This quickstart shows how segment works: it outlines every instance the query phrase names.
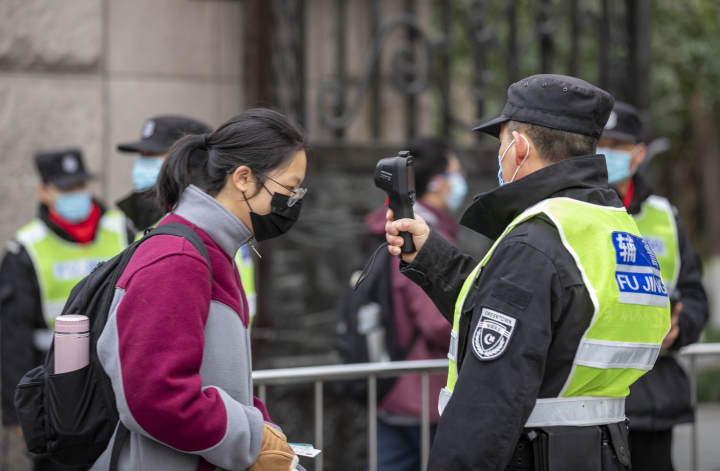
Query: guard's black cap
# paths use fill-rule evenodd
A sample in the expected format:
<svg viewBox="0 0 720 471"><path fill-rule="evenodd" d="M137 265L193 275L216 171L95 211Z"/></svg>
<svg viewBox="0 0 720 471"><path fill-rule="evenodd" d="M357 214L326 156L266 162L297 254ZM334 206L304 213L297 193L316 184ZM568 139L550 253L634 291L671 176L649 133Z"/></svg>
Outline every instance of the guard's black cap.
<svg viewBox="0 0 720 471"><path fill-rule="evenodd" d="M498 137L500 133L502 123L512 120L599 138L615 101L609 93L583 80L573 77L561 75L541 74L528 77L510 85L506 103L500 116L473 129Z"/></svg>
<svg viewBox="0 0 720 471"><path fill-rule="evenodd" d="M35 159L35 164L43 183L51 183L63 189L69 188L86 182L93 177L86 172L83 159L82 152L77 149L66 149L68 150L49 151L36 154Z"/></svg>
<svg viewBox="0 0 720 471"><path fill-rule="evenodd" d="M601 136L613 138L634 143L642 140L642 125L638 111L634 106L621 102L616 102L614 107L609 116Z"/></svg>
<svg viewBox="0 0 720 471"><path fill-rule="evenodd" d="M177 140L187 134L202 134L211 132L211 128L204 123L189 117L177 115L164 115L150 118L144 124L141 133L141 139L135 142L118 144L117 149L122 152L138 153L143 152L154 154L165 154Z"/></svg>

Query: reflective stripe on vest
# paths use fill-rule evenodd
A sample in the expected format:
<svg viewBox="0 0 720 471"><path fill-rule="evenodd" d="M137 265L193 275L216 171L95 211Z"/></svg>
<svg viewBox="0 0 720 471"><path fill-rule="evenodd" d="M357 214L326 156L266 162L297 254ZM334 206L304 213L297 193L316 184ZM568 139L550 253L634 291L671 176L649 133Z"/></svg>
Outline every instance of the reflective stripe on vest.
<svg viewBox="0 0 720 471"><path fill-rule="evenodd" d="M565 425L570 426L584 426L597 425L621 422L625 419L625 398L587 397L575 397L571 398L560 398L538 399L524 427L536 427Z"/></svg>
<svg viewBox="0 0 720 471"><path fill-rule="evenodd" d="M82 244L66 241L57 235L40 220L34 220L18 231L16 238L25 248L32 262L38 281L44 318L48 328L53 330L55 317L60 314L73 287L88 274L100 262L115 256L128 245L125 218L117 211L108 211L100 219L95 240L87 244Z"/></svg>
<svg viewBox="0 0 720 471"><path fill-rule="evenodd" d="M552 198L543 201L528 209L512 221L464 283L455 306L447 387L441 393L439 404L441 412L449 400L457 380L457 342L460 318L466 298L485 265L502 239L519 224L539 215L547 218L556 228L563 244L575 261L592 302L594 310L592 319L580 342L571 371L554 406L558 409L562 408L563 398L587 396L607 398L623 398L629 394L629 386L653 366L659 352L661 342L669 328L669 306L667 293L660 279L659 265L648 245L640 236L637 226L624 209L591 204L567 198ZM568 402L566 414L571 415L575 402Z"/></svg>
<svg viewBox="0 0 720 471"><path fill-rule="evenodd" d="M252 324L256 311L257 298L255 286L255 271L249 245L244 245L236 252L235 261L241 280L248 304L249 312L249 325L253 325Z"/></svg>
<svg viewBox="0 0 720 471"><path fill-rule="evenodd" d="M634 216L638 228L648 242L655 253L661 268L663 280L668 290L672 290L676 285L681 263L675 215L671 204L667 199L652 195L644 201L640 212Z"/></svg>

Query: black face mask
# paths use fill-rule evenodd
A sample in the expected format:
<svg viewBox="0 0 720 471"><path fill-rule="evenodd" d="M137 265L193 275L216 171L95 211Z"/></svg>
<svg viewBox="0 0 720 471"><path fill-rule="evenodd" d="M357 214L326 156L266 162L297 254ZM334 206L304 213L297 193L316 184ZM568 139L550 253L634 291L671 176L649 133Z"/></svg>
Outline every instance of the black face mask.
<svg viewBox="0 0 720 471"><path fill-rule="evenodd" d="M262 216L252 211L246 198L246 202L250 208L250 216L254 231L254 236L257 241L261 241L273 238L283 234L289 230L299 218L302 204L302 200L296 201L294 205L290 207L287 204L290 196L278 193L274 193L271 200L271 212Z"/></svg>

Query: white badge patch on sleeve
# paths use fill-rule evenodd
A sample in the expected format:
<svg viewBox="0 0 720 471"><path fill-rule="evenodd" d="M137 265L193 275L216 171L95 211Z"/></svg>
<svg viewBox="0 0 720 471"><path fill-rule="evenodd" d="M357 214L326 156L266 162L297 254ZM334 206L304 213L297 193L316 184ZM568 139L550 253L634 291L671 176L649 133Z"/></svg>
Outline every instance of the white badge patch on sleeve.
<svg viewBox="0 0 720 471"><path fill-rule="evenodd" d="M483 361L492 360L501 356L504 352L509 342L515 327L517 320L509 316L487 308L483 308L477 325L472 338L472 345L473 351L477 358Z"/></svg>

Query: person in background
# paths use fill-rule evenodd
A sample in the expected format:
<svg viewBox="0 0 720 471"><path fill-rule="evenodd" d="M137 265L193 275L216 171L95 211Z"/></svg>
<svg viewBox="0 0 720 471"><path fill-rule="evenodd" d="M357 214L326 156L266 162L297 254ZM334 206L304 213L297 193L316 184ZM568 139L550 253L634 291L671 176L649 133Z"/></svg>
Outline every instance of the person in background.
<svg viewBox="0 0 720 471"><path fill-rule="evenodd" d="M146 119L141 131L141 138L137 141L118 144L117 148L120 152L138 155L132 168L133 191L115 204L133 223L138 233L137 237L142 236L144 231L158 222L168 210L159 207L155 198L154 187L161 167L165 157L174 143L183 136L189 134L202 134L211 132L211 128L206 124L196 119L180 115L160 115ZM235 256L235 262L242 278L249 304L251 321L254 317L256 309L255 270L249 246L242 246ZM192 181L204 178L202 168L206 159L205 151L197 150L190 161Z"/></svg>
<svg viewBox="0 0 720 471"><path fill-rule="evenodd" d="M671 329L662 344L663 351L652 369L631 386L625 409L630 420L630 438L633 471L661 471L672 470L672 429L675 425L695 421L688 377L671 354L681 347L697 341L708 318L708 302L702 282L701 264L683 229L676 210L666 198L655 195L650 183L637 171L645 158L647 149L642 140L642 124L637 109L626 103L617 102L610 115L598 145L598 153L605 155L609 183L614 187L628 211L634 218L639 229L654 251L660 264L663 281L673 301L671 317Z"/></svg>
<svg viewBox="0 0 720 471"><path fill-rule="evenodd" d="M39 188L39 205L37 217L18 231L13 239L7 243L5 255L0 266L0 363L2 371L2 409L3 425L20 431L13 401L15 388L24 373L41 363L52 342L52 332L55 318L60 314L73 286L90 272L99 262L111 258L126 247L133 234L121 212L108 211L93 196L87 185L91 177L86 171L81 151L76 149L40 153L34 159L41 181ZM35 460L34 470L59 470L70 469L40 458Z"/></svg>
<svg viewBox="0 0 720 471"><path fill-rule="evenodd" d="M160 207L171 210L158 224L177 223L191 227L205 243L211 264L190 244L178 237L159 235L139 245L117 283L115 295L106 325L97 343L98 358L114 390L120 421L117 432L90 471L107 471L117 449L118 471L169 470L188 471L217 469L263 471L288 471L298 460L283 434L271 421L264 404L253 396L248 304L233 259L238 249L253 239L260 241L277 237L290 230L300 216L307 163L305 137L284 115L264 108L242 112L210 133L185 136L174 144L161 169L156 187ZM207 157L202 167L205 178L193 181L190 162L197 150Z"/></svg>
<svg viewBox="0 0 720 471"><path fill-rule="evenodd" d="M459 160L449 144L443 138L425 137L410 142L409 149L414 159L416 202L414 209L432 227L450 241L455 239L459 226L452 216L462 205L467 191L467 186ZM415 471L420 467L421 457L420 442L422 408L421 393L421 376L417 374L407 374L400 377L389 392L384 396L378 408L378 471ZM399 257L391 257L391 275L392 295L394 311L395 341L401 351L407 351L406 360L413 360L446 358L451 326L420 287L399 273ZM386 208L382 207L368 215L365 222L372 236L385 237ZM430 404L436 404L440 391L447 379L445 374L434 374L429 377ZM434 434L439 417L438 408L430 406L431 438Z"/></svg>
<svg viewBox="0 0 720 471"><path fill-rule="evenodd" d="M157 223L167 210L158 206L154 196L154 192L150 191L154 186L165 157L173 144L186 134L203 134L211 131L210 127L204 123L195 119L178 115L163 115L149 118L143 125L139 141L117 144L117 151L138 156L134 162L132 171L133 191L127 196L116 202L117 207L134 223L136 231L141 232ZM194 162L203 161L202 151L193 157Z"/></svg>

